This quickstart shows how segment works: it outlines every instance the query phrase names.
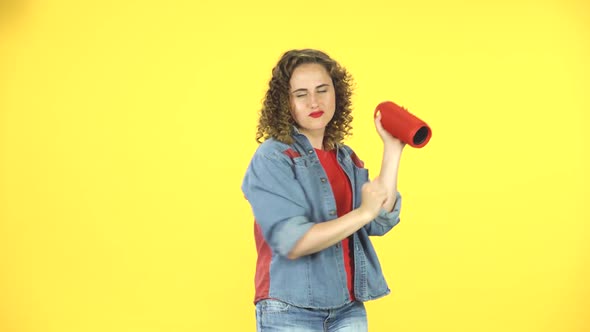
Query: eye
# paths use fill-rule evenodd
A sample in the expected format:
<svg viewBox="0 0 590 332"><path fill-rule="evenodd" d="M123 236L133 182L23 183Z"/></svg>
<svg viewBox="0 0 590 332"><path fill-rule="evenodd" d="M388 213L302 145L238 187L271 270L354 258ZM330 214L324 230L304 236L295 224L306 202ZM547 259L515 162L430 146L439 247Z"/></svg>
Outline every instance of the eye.
<svg viewBox="0 0 590 332"><path fill-rule="evenodd" d="M295 97L298 98L304 97L308 94L296 94Z"/></svg>
<svg viewBox="0 0 590 332"><path fill-rule="evenodd" d="M322 89L324 90L319 90L316 92L321 93L325 93L329 90L325 89Z"/></svg>

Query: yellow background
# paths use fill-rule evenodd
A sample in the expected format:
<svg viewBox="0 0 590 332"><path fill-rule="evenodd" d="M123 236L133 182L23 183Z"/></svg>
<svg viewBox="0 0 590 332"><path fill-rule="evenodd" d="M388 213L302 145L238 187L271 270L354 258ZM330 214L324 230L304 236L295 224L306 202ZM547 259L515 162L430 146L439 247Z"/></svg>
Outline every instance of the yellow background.
<svg viewBox="0 0 590 332"><path fill-rule="evenodd" d="M347 4L341 1L293 1L287 2L3 0L0 4L0 332L180 331L254 331L253 280L255 257L252 214L240 191L241 178L256 146L254 138L257 115L272 68L284 50L306 47L323 49L347 67L356 79L354 135L348 142L376 176L379 168L381 144L372 124L371 113L379 102L390 99L405 106L433 127L433 138L424 149L405 148L398 185L405 198L401 222L389 235L374 240L393 294L367 304L371 331L590 331L590 229L588 163L590 94L590 5L585 1L365 1Z"/></svg>

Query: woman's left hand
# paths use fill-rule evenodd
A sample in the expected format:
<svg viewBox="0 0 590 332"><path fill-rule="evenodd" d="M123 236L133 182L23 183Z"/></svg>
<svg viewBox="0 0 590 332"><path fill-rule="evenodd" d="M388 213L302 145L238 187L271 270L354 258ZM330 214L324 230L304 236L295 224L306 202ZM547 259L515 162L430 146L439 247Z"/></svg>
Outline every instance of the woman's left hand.
<svg viewBox="0 0 590 332"><path fill-rule="evenodd" d="M403 149L405 145L401 140L392 135L383 128L381 121L381 113L379 112L375 118L375 126L377 131L383 142L386 149L394 149L399 150L400 154Z"/></svg>

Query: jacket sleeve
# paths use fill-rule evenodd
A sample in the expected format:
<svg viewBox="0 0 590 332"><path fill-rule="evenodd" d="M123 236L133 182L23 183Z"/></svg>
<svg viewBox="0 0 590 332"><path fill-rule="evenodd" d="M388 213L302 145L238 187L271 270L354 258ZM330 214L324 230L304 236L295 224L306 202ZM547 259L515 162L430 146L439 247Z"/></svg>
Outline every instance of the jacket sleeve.
<svg viewBox="0 0 590 332"><path fill-rule="evenodd" d="M242 190L252 209L255 218L262 231L264 238L274 252L286 257L298 241L314 224L308 218L308 205L303 189L295 177L290 161L287 157L277 152L267 155L256 153L252 159L242 183Z"/></svg>
<svg viewBox="0 0 590 332"><path fill-rule="evenodd" d="M396 195L396 202L391 212L386 212L383 208L377 217L372 221L366 225L364 227L368 234L374 236L382 236L388 232L396 225L400 222L400 218L401 202L402 200L399 191Z"/></svg>

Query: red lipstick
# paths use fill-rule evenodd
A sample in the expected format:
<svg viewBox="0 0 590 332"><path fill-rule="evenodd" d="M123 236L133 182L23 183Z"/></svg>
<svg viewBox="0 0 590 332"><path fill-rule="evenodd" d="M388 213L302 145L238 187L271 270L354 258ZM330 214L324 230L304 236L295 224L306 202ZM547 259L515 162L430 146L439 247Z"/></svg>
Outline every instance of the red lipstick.
<svg viewBox="0 0 590 332"><path fill-rule="evenodd" d="M315 111L317 112L313 112L309 114L310 117L317 118L321 117L324 113L323 111Z"/></svg>

